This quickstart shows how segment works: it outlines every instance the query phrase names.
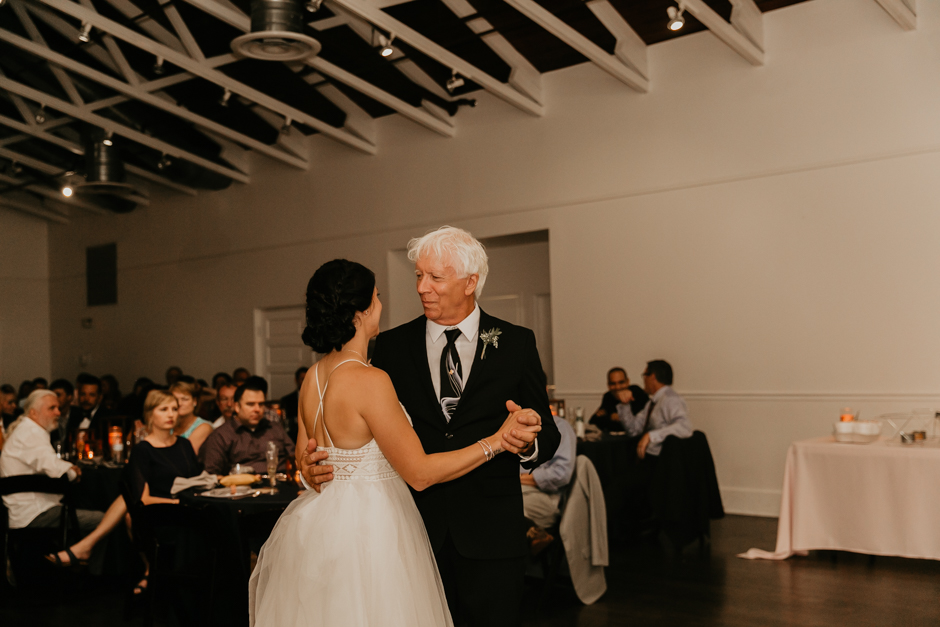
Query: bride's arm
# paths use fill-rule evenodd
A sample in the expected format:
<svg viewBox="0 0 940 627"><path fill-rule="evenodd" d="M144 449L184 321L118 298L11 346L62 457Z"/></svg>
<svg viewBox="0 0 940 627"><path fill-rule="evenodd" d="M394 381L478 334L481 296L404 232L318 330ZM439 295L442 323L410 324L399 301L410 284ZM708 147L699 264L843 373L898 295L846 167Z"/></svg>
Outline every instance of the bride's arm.
<svg viewBox="0 0 940 627"><path fill-rule="evenodd" d="M412 488L419 491L436 484L456 479L483 464L486 460L485 447L478 442L459 450L444 453L426 454L417 435L405 416L388 375L379 369L370 369L362 374L369 378L365 386L374 393L361 396L359 409L382 452L395 469ZM494 453L502 451L502 434L514 428L522 430L511 413L499 431L485 439ZM527 427L527 430L538 430L542 427Z"/></svg>

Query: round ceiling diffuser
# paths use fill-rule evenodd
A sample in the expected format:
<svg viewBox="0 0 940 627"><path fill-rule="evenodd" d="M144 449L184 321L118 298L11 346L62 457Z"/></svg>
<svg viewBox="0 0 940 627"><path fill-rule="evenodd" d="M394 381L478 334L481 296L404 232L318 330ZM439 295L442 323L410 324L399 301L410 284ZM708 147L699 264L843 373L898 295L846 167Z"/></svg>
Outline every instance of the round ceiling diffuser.
<svg viewBox="0 0 940 627"><path fill-rule="evenodd" d="M251 0L251 32L234 39L231 44L232 50L237 56L270 61L297 61L316 55L322 47L318 41L303 33L303 4L298 0Z"/></svg>

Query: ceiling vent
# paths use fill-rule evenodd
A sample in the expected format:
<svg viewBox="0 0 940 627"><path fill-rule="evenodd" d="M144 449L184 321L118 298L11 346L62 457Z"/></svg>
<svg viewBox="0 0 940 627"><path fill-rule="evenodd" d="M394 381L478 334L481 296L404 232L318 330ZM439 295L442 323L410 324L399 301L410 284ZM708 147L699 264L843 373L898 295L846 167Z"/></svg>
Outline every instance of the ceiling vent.
<svg viewBox="0 0 940 627"><path fill-rule="evenodd" d="M86 172L85 181L73 186L76 194L119 213L126 213L136 208L137 203L132 197L139 195L134 186L125 182L125 171L123 162L117 149L109 140L97 141L89 145L85 152L85 166Z"/></svg>
<svg viewBox="0 0 940 627"><path fill-rule="evenodd" d="M251 32L234 39L231 44L232 49L236 56L269 61L297 61L316 55L322 47L318 41L303 33L303 3L299 0L251 0Z"/></svg>

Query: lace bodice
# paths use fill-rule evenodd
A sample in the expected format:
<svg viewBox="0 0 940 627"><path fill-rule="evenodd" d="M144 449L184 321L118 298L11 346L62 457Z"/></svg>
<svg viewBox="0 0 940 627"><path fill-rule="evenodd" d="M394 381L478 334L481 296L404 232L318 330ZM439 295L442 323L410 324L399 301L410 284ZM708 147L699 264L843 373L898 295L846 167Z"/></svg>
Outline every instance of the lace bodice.
<svg viewBox="0 0 940 627"><path fill-rule="evenodd" d="M374 439L359 449L343 449L332 447L318 447L318 450L326 451L330 455L323 463L327 465L332 465L334 469L333 475L335 481L350 481L354 480L373 481L378 481L397 478L398 474L382 453Z"/></svg>

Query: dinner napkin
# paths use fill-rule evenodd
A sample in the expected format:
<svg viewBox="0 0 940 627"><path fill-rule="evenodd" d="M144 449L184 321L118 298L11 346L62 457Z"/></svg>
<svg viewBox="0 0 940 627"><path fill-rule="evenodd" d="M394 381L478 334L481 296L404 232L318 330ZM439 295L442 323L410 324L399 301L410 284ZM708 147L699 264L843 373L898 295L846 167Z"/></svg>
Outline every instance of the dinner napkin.
<svg viewBox="0 0 940 627"><path fill-rule="evenodd" d="M175 477L171 492L173 495L190 488L196 487L208 489L214 487L218 482L216 475L211 474L204 470L200 475L188 478L180 477Z"/></svg>

